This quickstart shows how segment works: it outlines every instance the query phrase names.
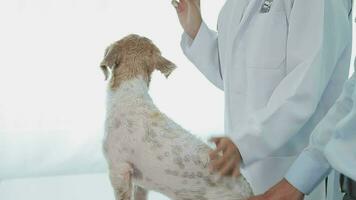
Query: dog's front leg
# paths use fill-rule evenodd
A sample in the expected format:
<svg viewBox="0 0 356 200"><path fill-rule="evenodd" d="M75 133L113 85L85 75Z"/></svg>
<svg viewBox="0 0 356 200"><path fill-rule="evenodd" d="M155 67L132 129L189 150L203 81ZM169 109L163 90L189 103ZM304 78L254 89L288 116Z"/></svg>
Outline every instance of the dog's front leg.
<svg viewBox="0 0 356 200"><path fill-rule="evenodd" d="M134 200L147 200L148 196L148 191L145 189L139 186L135 185L134 190Z"/></svg>
<svg viewBox="0 0 356 200"><path fill-rule="evenodd" d="M110 180L114 190L115 194L115 199L118 200L131 200L132 192L133 194L132 187L132 181L131 179L133 171L132 165L128 163L124 163L118 167L111 168L110 171Z"/></svg>

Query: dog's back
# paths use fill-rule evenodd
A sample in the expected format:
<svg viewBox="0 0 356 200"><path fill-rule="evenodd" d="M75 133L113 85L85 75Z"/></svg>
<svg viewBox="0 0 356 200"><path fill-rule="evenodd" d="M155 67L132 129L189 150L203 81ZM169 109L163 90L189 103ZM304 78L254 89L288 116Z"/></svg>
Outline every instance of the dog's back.
<svg viewBox="0 0 356 200"><path fill-rule="evenodd" d="M225 200L241 200L246 198L251 195L251 191L248 185L243 178L223 178L217 181L213 175L208 172L207 166L209 161L208 157L208 153L211 149L207 145L175 123L156 108L148 94L142 88L143 80L138 79L126 82L117 90L115 95L111 95L110 114L108 117L106 126L108 132L105 142L107 158L110 166L110 170L120 170L120 163L130 163L133 168L132 183L150 190L154 190L162 193L174 199L216 199L225 195Z"/></svg>

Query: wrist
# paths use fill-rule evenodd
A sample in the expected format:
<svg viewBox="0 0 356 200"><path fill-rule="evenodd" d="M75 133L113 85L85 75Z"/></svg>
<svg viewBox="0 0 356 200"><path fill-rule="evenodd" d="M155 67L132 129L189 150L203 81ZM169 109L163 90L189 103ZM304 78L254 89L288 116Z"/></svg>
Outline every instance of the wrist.
<svg viewBox="0 0 356 200"><path fill-rule="evenodd" d="M192 28L191 29L187 31L187 33L191 38L192 39L194 40L198 33L200 29L202 23L202 19L200 18L196 24L198 24Z"/></svg>
<svg viewBox="0 0 356 200"><path fill-rule="evenodd" d="M301 200L304 198L304 194L296 188L285 179L284 179L266 193L266 196L270 198L270 199L287 200Z"/></svg>

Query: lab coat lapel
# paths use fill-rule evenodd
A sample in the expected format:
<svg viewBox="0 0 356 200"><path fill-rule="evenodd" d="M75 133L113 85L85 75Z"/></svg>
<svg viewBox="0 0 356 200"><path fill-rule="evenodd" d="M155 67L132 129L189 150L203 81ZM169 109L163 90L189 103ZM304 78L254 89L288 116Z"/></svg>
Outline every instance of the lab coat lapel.
<svg viewBox="0 0 356 200"><path fill-rule="evenodd" d="M229 51L227 51L228 65L228 66L232 67L236 67L231 63L234 58L233 57L232 52L235 52L234 48L237 48L241 41L243 33L247 30L248 26L249 23L254 15L258 12L262 5L262 0L247 0L249 1L245 9L245 11L239 24L236 29L231 29L233 38L232 36L232 42L228 45L232 45L228 47ZM228 82L232 80L230 76L231 69L227 68L226 70L226 74L225 75L228 81L226 83L226 87L230 87L231 83Z"/></svg>
<svg viewBox="0 0 356 200"><path fill-rule="evenodd" d="M233 34L235 39L234 43L239 42L243 33L247 30L247 27L252 18L256 12L258 12L262 5L262 1L264 0L248 0L250 1L247 6L240 23L234 31L233 29Z"/></svg>

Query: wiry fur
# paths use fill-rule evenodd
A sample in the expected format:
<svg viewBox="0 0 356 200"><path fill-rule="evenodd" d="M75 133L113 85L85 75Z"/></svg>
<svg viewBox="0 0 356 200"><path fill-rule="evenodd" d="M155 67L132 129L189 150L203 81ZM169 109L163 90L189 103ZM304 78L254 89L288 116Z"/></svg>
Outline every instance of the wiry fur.
<svg viewBox="0 0 356 200"><path fill-rule="evenodd" d="M233 178L224 177L218 180L208 172L207 165L209 161L208 153L211 149L201 141L185 130L159 111L148 94L148 88L151 75L154 69L158 69L167 76L175 69L173 63L162 57L158 49L148 39L135 35L131 35L111 45L107 50L101 66L106 76L108 76L108 67L113 72L108 89L106 127L106 135L104 141L104 153L109 164L110 178L117 200L128 200L132 198L142 200L147 198L146 190L154 190L164 194L173 199L182 200L243 200L252 195L250 187L243 177Z"/></svg>

